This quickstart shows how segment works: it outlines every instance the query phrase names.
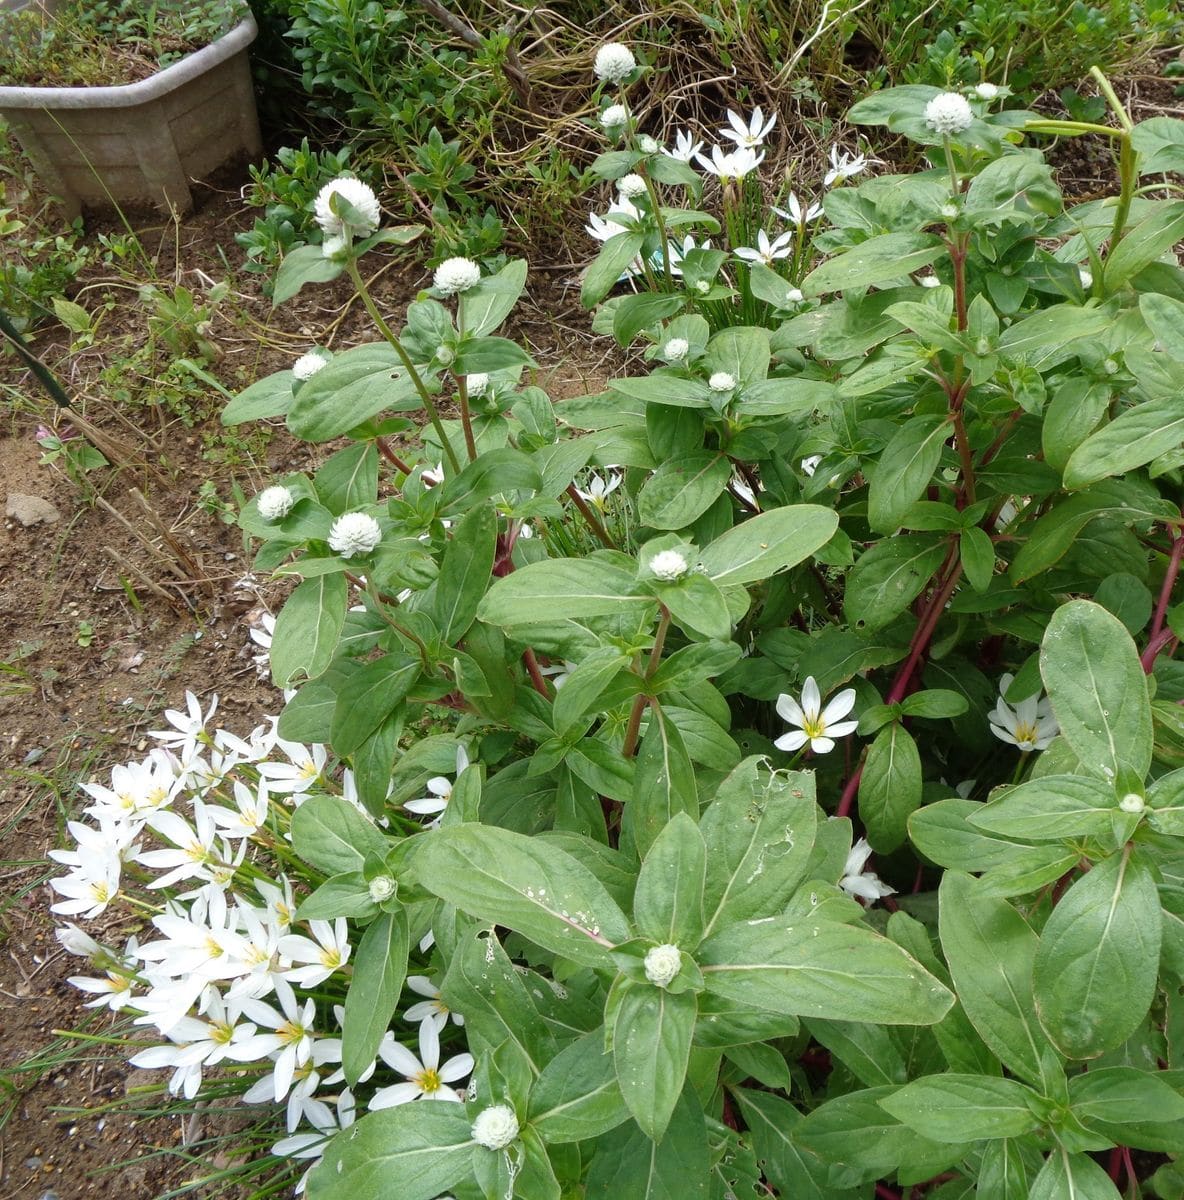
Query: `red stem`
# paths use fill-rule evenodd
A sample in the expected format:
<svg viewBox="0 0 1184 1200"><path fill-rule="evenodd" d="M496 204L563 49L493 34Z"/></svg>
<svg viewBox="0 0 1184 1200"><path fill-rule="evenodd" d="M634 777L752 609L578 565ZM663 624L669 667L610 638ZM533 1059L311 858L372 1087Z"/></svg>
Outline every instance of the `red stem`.
<svg viewBox="0 0 1184 1200"><path fill-rule="evenodd" d="M900 1195L884 1185L877 1183L875 1186L875 1195L882 1200L901 1200Z"/></svg>
<svg viewBox="0 0 1184 1200"><path fill-rule="evenodd" d="M546 701L551 699L545 679L541 672L537 658L532 648L528 647L523 651L523 660L534 688Z"/></svg>
<svg viewBox="0 0 1184 1200"><path fill-rule="evenodd" d="M405 475L411 475L411 468L398 457L390 447L385 438L380 436L376 438L376 443L380 454Z"/></svg>
<svg viewBox="0 0 1184 1200"><path fill-rule="evenodd" d="M1157 603L1148 645L1141 657L1141 664L1146 674L1152 673L1157 655L1174 635L1164 629L1165 620L1173 589L1180 570L1182 557L1184 557L1184 535L1180 535L1173 541L1169 561Z"/></svg>

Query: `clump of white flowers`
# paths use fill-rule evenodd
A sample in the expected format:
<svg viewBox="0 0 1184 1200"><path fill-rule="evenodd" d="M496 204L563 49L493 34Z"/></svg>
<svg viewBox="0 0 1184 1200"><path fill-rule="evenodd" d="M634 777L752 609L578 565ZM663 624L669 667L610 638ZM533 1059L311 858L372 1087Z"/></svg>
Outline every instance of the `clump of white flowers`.
<svg viewBox="0 0 1184 1200"><path fill-rule="evenodd" d="M328 545L337 553L346 558L367 555L375 549L382 539L382 531L377 521L366 513L355 512L344 514L336 519L330 529Z"/></svg>
<svg viewBox="0 0 1184 1200"><path fill-rule="evenodd" d="M446 260L436 268L433 279L433 285L435 290L446 296L465 292L477 284L481 278L480 266L472 260L459 255Z"/></svg>
<svg viewBox="0 0 1184 1200"><path fill-rule="evenodd" d="M969 128L975 118L969 103L964 96L953 92L945 92L936 96L926 104L924 112L925 123L936 133L945 136L958 134Z"/></svg>
<svg viewBox="0 0 1184 1200"><path fill-rule="evenodd" d="M471 1129L473 1140L485 1148L495 1151L503 1149L517 1138L519 1131L519 1122L512 1108L501 1104L488 1107L482 1110L473 1122Z"/></svg>
<svg viewBox="0 0 1184 1200"><path fill-rule="evenodd" d="M673 581L685 575L689 568L685 556L676 550L664 550L654 555L650 562L650 570L657 579L665 581Z"/></svg>
<svg viewBox="0 0 1184 1200"><path fill-rule="evenodd" d="M278 522L288 515L295 503L295 499L291 491L286 487L279 485L274 485L266 489L258 495L256 504L260 517L267 522Z"/></svg>
<svg viewBox="0 0 1184 1200"><path fill-rule="evenodd" d="M672 944L663 944L649 949L644 958L644 968L646 977L649 982L660 988L667 988L678 974L681 966L681 955L677 946Z"/></svg>
<svg viewBox="0 0 1184 1200"><path fill-rule="evenodd" d="M299 357L292 366L292 372L294 379L305 382L325 367L328 363L328 357L317 350L313 350Z"/></svg>
<svg viewBox="0 0 1184 1200"><path fill-rule="evenodd" d="M357 237L365 237L377 230L381 220L381 210L374 192L366 183L350 177L341 177L329 182L320 189L314 203L314 216L324 235L323 252L328 257L345 248ZM347 220L333 210L332 201L337 195L351 206L358 221Z"/></svg>
<svg viewBox="0 0 1184 1200"><path fill-rule="evenodd" d="M599 81L611 84L620 84L635 70L637 63L634 55L627 45L619 43L606 43L599 48L595 57L593 70L595 76Z"/></svg>
<svg viewBox="0 0 1184 1200"><path fill-rule="evenodd" d="M722 393L730 391L734 389L736 385L736 381L733 375L727 372L720 371L712 374L708 381L709 388L713 391Z"/></svg>

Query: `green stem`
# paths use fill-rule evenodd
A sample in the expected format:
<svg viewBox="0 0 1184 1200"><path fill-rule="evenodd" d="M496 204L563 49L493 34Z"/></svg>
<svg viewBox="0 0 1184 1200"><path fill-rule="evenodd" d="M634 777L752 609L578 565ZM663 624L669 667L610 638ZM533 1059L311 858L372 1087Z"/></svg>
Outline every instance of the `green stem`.
<svg viewBox="0 0 1184 1200"><path fill-rule="evenodd" d="M350 258L346 263L347 270L369 314L379 330L395 351L412 381L442 445L442 449L454 473L460 473L460 464L446 434L437 408L421 377L399 339L382 316L374 302L354 260Z"/></svg>
<svg viewBox="0 0 1184 1200"><path fill-rule="evenodd" d="M635 698L630 714L622 750L623 757L633 757L636 752L641 718L649 698L648 689ZM647 683L653 676L659 666L666 636L671 620L670 610L661 604L659 624L655 635L655 639L645 673Z"/></svg>
<svg viewBox="0 0 1184 1200"><path fill-rule="evenodd" d="M470 463L477 459L477 450L472 425L467 388L467 377L461 374L455 374L463 433L467 451ZM463 307L458 300L456 318L458 341L463 343L464 333Z"/></svg>
<svg viewBox="0 0 1184 1200"><path fill-rule="evenodd" d="M656 185L645 168L645 164L639 164L641 168L640 173L645 183L654 219L658 232L662 258L664 279L667 292L673 292L674 286L671 268L669 239L664 224Z"/></svg>
<svg viewBox="0 0 1184 1200"><path fill-rule="evenodd" d="M952 196L956 198L961 194L961 184L953 154L950 138L948 134L943 136L943 144L947 168L950 176L952 192Z"/></svg>
<svg viewBox="0 0 1184 1200"><path fill-rule="evenodd" d="M1090 75L1094 79L1120 124L1127 135L1135 128L1133 122L1118 98L1109 81L1100 68L1095 66L1090 68Z"/></svg>

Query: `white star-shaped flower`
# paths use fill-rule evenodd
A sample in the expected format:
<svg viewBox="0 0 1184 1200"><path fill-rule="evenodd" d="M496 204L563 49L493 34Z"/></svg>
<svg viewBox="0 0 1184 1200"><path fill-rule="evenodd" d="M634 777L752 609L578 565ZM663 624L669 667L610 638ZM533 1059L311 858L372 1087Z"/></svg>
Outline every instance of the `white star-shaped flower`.
<svg viewBox="0 0 1184 1200"><path fill-rule="evenodd" d="M1016 746L1025 753L1035 750L1044 750L1059 733L1059 727L1048 700L1037 693L1028 697L1013 707L1005 701L1004 697L1015 677L1006 672L1000 679L1000 695L994 708L988 715L991 731L998 738Z"/></svg>
<svg viewBox="0 0 1184 1200"><path fill-rule="evenodd" d="M852 711L856 696L855 690L849 688L839 692L823 709L821 696L814 677L809 676L804 683L800 702L788 694L781 694L776 703L776 710L783 719L799 728L788 732L774 741L777 749L792 752L800 749L808 743L815 754L829 753L835 746L835 738L846 736L855 731L858 725L858 720L842 720Z"/></svg>

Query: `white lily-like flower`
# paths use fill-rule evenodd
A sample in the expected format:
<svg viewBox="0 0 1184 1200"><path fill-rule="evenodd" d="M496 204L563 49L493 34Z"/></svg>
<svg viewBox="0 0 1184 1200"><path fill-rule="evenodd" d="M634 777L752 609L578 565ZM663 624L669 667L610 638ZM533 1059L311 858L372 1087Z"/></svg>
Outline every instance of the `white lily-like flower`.
<svg viewBox="0 0 1184 1200"><path fill-rule="evenodd" d="M729 127L722 130L720 135L734 141L738 147L752 149L762 146L765 138L775 126L777 121L777 113L772 113L766 123L762 109L758 105L747 122L734 111L728 110L727 117Z"/></svg>
<svg viewBox="0 0 1184 1200"><path fill-rule="evenodd" d="M1014 706L1007 703L1004 697L1014 679L1013 674L1005 673L1000 680L1000 695L993 710L988 715L992 733L1001 740L1016 746L1025 753L1046 749L1059 732L1059 727L1048 700L1038 694L1033 694Z"/></svg>
<svg viewBox="0 0 1184 1200"><path fill-rule="evenodd" d="M692 132L688 130L681 130L676 133L674 149L663 150L664 154L681 162L688 163L701 152L704 144L702 140L695 140Z"/></svg>
<svg viewBox="0 0 1184 1200"><path fill-rule="evenodd" d="M464 1016L450 1010L440 999L440 991L426 976L412 975L406 978L406 986L415 993L427 998L412 1005L403 1015L407 1020L418 1023L429 1021L434 1024L438 1032L446 1026L450 1017L457 1026L464 1026Z"/></svg>
<svg viewBox="0 0 1184 1200"><path fill-rule="evenodd" d="M589 474L587 489L577 487L576 491L581 498L601 511L605 509L608 496L621 484L622 475L615 473L606 477L594 473Z"/></svg>
<svg viewBox="0 0 1184 1200"><path fill-rule="evenodd" d="M427 780L428 796L408 801L403 806L408 810L419 815L435 816L434 820L428 823L430 828L439 825L440 817L449 803L455 782L444 776L438 776ZM469 759L464 745L457 748L455 773L457 777L469 766Z"/></svg>
<svg viewBox="0 0 1184 1200"><path fill-rule="evenodd" d="M787 196L785 209L773 207L772 212L793 225L800 228L820 218L824 210L822 204L817 202L811 202L804 208L795 193L791 191Z"/></svg>
<svg viewBox="0 0 1184 1200"><path fill-rule="evenodd" d="M439 1032L433 1020L425 1020L419 1027L419 1059L389 1032L379 1047L379 1057L389 1066L403 1076L405 1081L377 1090L368 1105L372 1111L392 1107L421 1098L427 1100L461 1102L456 1089L445 1085L461 1080L473 1070L474 1058L468 1052L453 1056L441 1066Z"/></svg>
<svg viewBox="0 0 1184 1200"><path fill-rule="evenodd" d="M154 749L143 761L117 765L112 769L110 788L94 783L81 783L81 788L97 802L84 809L86 813L99 821L120 821L131 818L144 819L149 814L169 805L177 793L179 785L167 753L161 749Z"/></svg>
<svg viewBox="0 0 1184 1200"><path fill-rule="evenodd" d="M736 257L748 262L758 262L771 267L775 261L787 258L792 254L794 235L793 231L782 233L771 241L765 231L761 230L758 235L756 248L742 247L735 250Z"/></svg>
<svg viewBox="0 0 1184 1200"><path fill-rule="evenodd" d="M320 779L329 755L325 746L318 744L307 747L302 744L277 738L277 745L289 759L289 763L277 762L264 762L259 764L259 773L266 782L270 793L304 793L311 789Z"/></svg>
<svg viewBox="0 0 1184 1200"><path fill-rule="evenodd" d="M272 1078L274 1098L277 1102L285 1098L292 1084L297 1068L305 1065L312 1056L315 1018L315 1001L310 998L301 1006L290 984L280 978L276 983L276 996L283 1012L260 1000L248 999L243 1000L243 1012L259 1025L273 1032L258 1033L242 1042L238 1051L243 1057L240 1061L248 1061L247 1054L254 1058L276 1054Z"/></svg>
<svg viewBox="0 0 1184 1200"><path fill-rule="evenodd" d="M344 1089L337 1095L335 1115L322 1103L318 1109L309 1104L304 1106L304 1117L317 1129L315 1133L300 1133L281 1139L272 1146L272 1153L278 1156L303 1160L314 1160L294 1189L294 1194L298 1196L304 1193L309 1173L320 1160L330 1138L337 1132L353 1125L356 1117L356 1104L350 1089Z"/></svg>
<svg viewBox="0 0 1184 1200"><path fill-rule="evenodd" d="M218 696L214 695L207 711L203 714L197 697L190 691L185 692L187 711L183 713L177 710L167 709L163 714L171 729L149 731L147 735L157 740L164 746L175 750L184 765L194 754L198 742L206 740L205 725L212 717L217 708Z"/></svg>
<svg viewBox="0 0 1184 1200"><path fill-rule="evenodd" d="M696 153L694 157L704 172L718 177L723 184L740 180L752 172L764 159L765 153L764 149L758 153L749 147L739 147L733 151L725 151L720 145L714 145L709 159L701 153Z"/></svg>
<svg viewBox="0 0 1184 1200"><path fill-rule="evenodd" d="M629 231L642 216L641 211L627 199L618 195L617 199L609 208L603 217L595 213L590 213L588 222L585 226L585 231L596 240L603 242L620 233ZM624 218L627 223L615 218Z"/></svg>
<svg viewBox="0 0 1184 1200"><path fill-rule="evenodd" d="M332 924L323 920L313 920L308 923L314 938L289 933L279 939L278 948L279 953L299 965L282 973L284 978L305 988L311 988L324 981L346 964L350 954L350 945L348 937L348 924L345 918L337 918Z"/></svg>
<svg viewBox="0 0 1184 1200"><path fill-rule="evenodd" d="M824 178L824 186L828 188L836 184L841 184L865 170L870 161L861 153L849 154L836 146L832 146L829 152L830 167Z"/></svg>
<svg viewBox="0 0 1184 1200"><path fill-rule="evenodd" d="M835 746L835 738L846 736L855 731L858 725L858 720L843 720L851 711L855 703L856 693L854 689L843 689L823 709L821 696L814 677L810 676L804 681L800 703L790 694L781 694L776 703L776 710L783 719L799 728L788 732L775 740L774 745L779 749L790 752L798 750L808 743L815 754L829 753Z"/></svg>
<svg viewBox="0 0 1184 1200"><path fill-rule="evenodd" d="M861 837L855 843L847 857L839 884L842 890L852 896L862 900L869 906L884 897L895 893L896 889L883 883L874 872L863 869L872 852L871 848L866 839Z"/></svg>

